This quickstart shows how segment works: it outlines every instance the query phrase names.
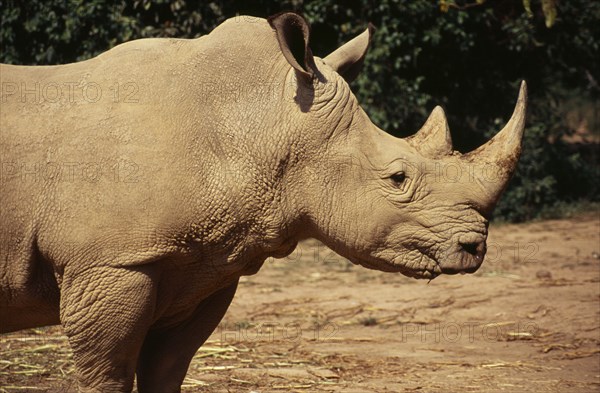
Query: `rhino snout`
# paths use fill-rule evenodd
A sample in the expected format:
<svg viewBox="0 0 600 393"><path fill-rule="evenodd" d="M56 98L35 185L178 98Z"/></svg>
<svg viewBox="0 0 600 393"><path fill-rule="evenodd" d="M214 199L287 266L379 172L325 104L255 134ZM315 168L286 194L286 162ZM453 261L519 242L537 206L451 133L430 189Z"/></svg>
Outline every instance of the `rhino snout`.
<svg viewBox="0 0 600 393"><path fill-rule="evenodd" d="M449 263L441 264L441 270L443 274L471 273L475 273L481 265L484 259L487 250L486 243L486 238L480 239L464 240L458 242L458 249L455 256L450 259Z"/></svg>

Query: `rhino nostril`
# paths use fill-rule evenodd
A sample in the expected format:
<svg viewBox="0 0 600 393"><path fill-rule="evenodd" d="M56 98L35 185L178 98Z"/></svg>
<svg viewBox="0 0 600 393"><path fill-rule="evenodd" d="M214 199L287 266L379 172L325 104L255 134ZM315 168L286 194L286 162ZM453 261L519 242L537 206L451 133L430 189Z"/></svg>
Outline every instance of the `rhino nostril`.
<svg viewBox="0 0 600 393"><path fill-rule="evenodd" d="M485 243L483 242L469 242L465 243L461 242L460 245L464 251L470 254L479 258L482 258L485 253Z"/></svg>
<svg viewBox="0 0 600 393"><path fill-rule="evenodd" d="M464 251L468 252L470 254L475 255L477 252L477 243L460 243L460 244Z"/></svg>

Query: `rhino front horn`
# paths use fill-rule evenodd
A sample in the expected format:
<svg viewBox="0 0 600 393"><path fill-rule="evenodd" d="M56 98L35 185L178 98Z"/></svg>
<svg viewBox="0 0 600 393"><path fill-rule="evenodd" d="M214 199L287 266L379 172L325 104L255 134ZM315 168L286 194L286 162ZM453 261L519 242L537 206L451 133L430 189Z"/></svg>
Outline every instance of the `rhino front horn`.
<svg viewBox="0 0 600 393"><path fill-rule="evenodd" d="M491 211L514 173L521 152L523 131L525 123L527 100L527 87L524 80L521 85L517 103L511 118L502 130L486 143L475 150L462 156L473 165L476 172L475 180L482 186L484 194L477 198L484 211Z"/></svg>

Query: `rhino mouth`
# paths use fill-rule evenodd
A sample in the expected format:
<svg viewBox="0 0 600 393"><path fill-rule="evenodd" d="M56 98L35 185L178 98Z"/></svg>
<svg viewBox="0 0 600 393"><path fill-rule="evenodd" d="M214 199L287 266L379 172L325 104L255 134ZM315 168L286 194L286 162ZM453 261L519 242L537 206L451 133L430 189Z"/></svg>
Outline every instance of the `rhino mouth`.
<svg viewBox="0 0 600 393"><path fill-rule="evenodd" d="M413 249L413 253L418 253L418 263L414 264L408 264L400 262L399 257L387 259L382 257L368 258L349 258L351 262L373 270L396 273L400 273L406 276L418 279L427 279L431 280L441 275L470 274L474 273L478 270L482 263L485 255L485 243L478 243L484 246L479 246L469 243L459 243L459 246L448 255L436 255L432 250L419 248Z"/></svg>
<svg viewBox="0 0 600 393"><path fill-rule="evenodd" d="M372 270L394 273L400 273L406 276L418 279L427 279L431 280L444 273L443 269L436 259L420 251L420 256L421 260L418 268L411 267L404 264L395 263L387 260L378 258L373 260L360 259L354 258L349 258L352 263L359 265Z"/></svg>

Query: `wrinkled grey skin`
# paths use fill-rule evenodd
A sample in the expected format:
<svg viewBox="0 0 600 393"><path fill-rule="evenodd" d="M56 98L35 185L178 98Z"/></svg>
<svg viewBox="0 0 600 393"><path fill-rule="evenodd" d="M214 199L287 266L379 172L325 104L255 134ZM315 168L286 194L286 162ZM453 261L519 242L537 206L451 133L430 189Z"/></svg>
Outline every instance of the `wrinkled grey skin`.
<svg viewBox="0 0 600 393"><path fill-rule="evenodd" d="M473 272L484 260L487 218L514 169L520 150L525 100L524 85L515 114L505 129L480 149L463 156L453 151L443 111L438 107L420 132L408 139L397 139L375 127L361 108L347 85L359 71L372 34L370 29L324 59L314 58L307 47L308 27L301 17L287 13L267 20L242 17L226 21L209 35L194 40L148 39L126 43L90 60L67 65L35 67L2 65L1 144L0 332L61 323L74 352L80 390L87 392L131 391L136 373L139 392L178 392L192 356L217 326L233 297L240 276L257 273L266 258L287 256L302 238L316 237L344 257L367 267L430 279L442 273ZM447 179L439 174L439 167L462 168L467 175ZM482 178L481 168L492 168L493 178Z"/></svg>

